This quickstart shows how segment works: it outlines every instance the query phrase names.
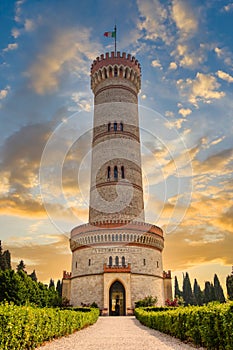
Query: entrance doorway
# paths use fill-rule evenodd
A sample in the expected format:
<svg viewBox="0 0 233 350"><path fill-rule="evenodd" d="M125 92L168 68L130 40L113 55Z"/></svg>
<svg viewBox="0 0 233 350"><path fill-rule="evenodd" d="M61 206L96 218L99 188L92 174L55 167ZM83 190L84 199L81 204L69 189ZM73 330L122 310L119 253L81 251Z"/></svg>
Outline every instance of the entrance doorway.
<svg viewBox="0 0 233 350"><path fill-rule="evenodd" d="M110 316L125 316L125 289L121 282L117 281L115 281L111 286L109 292L109 312Z"/></svg>

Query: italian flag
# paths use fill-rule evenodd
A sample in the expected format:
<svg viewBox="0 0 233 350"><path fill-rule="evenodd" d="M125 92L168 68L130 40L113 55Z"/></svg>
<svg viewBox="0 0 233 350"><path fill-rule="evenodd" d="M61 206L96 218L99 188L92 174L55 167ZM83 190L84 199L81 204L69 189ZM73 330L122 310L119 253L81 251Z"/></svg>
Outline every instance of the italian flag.
<svg viewBox="0 0 233 350"><path fill-rule="evenodd" d="M106 37L111 37L115 38L116 36L116 31L112 31L114 32L105 32L104 35Z"/></svg>

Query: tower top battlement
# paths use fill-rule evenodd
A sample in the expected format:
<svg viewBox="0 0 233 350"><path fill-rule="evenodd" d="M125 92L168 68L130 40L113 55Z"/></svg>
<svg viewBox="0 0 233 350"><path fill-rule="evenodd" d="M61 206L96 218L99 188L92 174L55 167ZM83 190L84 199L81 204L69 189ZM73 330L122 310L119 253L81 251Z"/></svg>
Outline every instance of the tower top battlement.
<svg viewBox="0 0 233 350"><path fill-rule="evenodd" d="M140 75L141 75L141 67L139 62L135 57L130 54L126 54L126 52L122 52L122 56L119 50L115 56L114 50L113 52L109 53L102 54L94 60L92 65L91 66L91 75L92 75L100 69L107 66L112 65L112 66L117 65L121 65L126 66L132 68Z"/></svg>
<svg viewBox="0 0 233 350"><path fill-rule="evenodd" d="M139 61L133 56L124 52L122 54L118 51L116 56L114 52L103 54L96 58L93 62L91 69L91 87L94 93L95 93L97 87L101 81L105 81L105 79L118 77L130 82L134 85L136 89L136 93L138 93L140 89L141 85L141 67Z"/></svg>

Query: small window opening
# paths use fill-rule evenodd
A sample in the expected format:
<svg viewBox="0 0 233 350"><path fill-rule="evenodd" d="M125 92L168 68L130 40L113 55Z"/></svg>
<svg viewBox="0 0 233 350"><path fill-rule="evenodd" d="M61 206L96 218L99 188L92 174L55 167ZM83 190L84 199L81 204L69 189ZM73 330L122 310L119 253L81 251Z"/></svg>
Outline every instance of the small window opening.
<svg viewBox="0 0 233 350"><path fill-rule="evenodd" d="M143 264L145 267L146 263L146 259L143 259Z"/></svg>
<svg viewBox="0 0 233 350"><path fill-rule="evenodd" d="M120 130L123 131L123 123L121 121L120 126Z"/></svg>
<svg viewBox="0 0 233 350"><path fill-rule="evenodd" d="M109 259L109 266L112 266L113 261L112 260L112 256L110 256Z"/></svg>
<svg viewBox="0 0 233 350"><path fill-rule="evenodd" d="M124 179L125 177L124 166L121 166L121 178Z"/></svg>
<svg viewBox="0 0 233 350"><path fill-rule="evenodd" d="M91 266L91 259L88 260L88 265Z"/></svg>
<svg viewBox="0 0 233 350"><path fill-rule="evenodd" d="M114 168L114 179L117 180L118 178L118 169L116 165Z"/></svg>
<svg viewBox="0 0 233 350"><path fill-rule="evenodd" d="M125 258L126 257L122 256L122 266L125 266Z"/></svg>
<svg viewBox="0 0 233 350"><path fill-rule="evenodd" d="M108 166L107 171L107 178L110 179L111 174L111 170L110 166Z"/></svg>
<svg viewBox="0 0 233 350"><path fill-rule="evenodd" d="M114 69L114 77L117 77L118 75L118 70L116 66Z"/></svg>
<svg viewBox="0 0 233 350"><path fill-rule="evenodd" d="M120 257L116 256L115 261L115 265L118 266L119 266L119 258Z"/></svg>
<svg viewBox="0 0 233 350"><path fill-rule="evenodd" d="M108 126L108 132L112 131L111 130L111 123L109 121Z"/></svg>
<svg viewBox="0 0 233 350"><path fill-rule="evenodd" d="M117 122L114 122L114 131L117 131Z"/></svg>

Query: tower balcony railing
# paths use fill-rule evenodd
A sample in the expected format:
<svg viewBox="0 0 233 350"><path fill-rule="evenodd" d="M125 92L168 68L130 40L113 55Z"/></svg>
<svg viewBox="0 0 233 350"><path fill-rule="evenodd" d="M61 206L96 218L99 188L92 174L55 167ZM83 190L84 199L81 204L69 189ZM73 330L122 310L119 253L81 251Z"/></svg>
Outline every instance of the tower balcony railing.
<svg viewBox="0 0 233 350"><path fill-rule="evenodd" d="M104 272L107 273L105 272L109 273L107 272L115 273L113 272L119 273L119 272L123 273L127 273L131 272L131 265L130 263L123 265L109 265L105 263L104 266Z"/></svg>

